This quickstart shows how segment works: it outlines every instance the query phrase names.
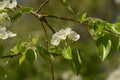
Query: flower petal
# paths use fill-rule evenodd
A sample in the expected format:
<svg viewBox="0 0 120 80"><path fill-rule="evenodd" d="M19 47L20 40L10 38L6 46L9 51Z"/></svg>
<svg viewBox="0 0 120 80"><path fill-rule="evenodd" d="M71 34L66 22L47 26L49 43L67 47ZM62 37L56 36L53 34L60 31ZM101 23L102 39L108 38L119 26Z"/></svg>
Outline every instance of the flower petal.
<svg viewBox="0 0 120 80"><path fill-rule="evenodd" d="M74 40L72 41L77 41L80 37L80 35L73 31L71 31L71 32L68 36L68 38Z"/></svg>
<svg viewBox="0 0 120 80"><path fill-rule="evenodd" d="M55 46L59 45L60 41L60 39L58 38L54 39L52 39L51 42L52 45L57 45Z"/></svg>
<svg viewBox="0 0 120 80"><path fill-rule="evenodd" d="M18 34L13 33L10 31L7 32L9 38L10 37L14 37Z"/></svg>

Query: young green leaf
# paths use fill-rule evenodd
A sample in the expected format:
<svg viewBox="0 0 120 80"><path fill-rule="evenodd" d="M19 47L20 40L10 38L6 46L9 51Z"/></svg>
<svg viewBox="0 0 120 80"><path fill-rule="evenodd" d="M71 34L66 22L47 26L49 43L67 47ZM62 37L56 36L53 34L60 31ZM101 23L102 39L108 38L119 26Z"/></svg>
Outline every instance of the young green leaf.
<svg viewBox="0 0 120 80"><path fill-rule="evenodd" d="M69 46L62 51L62 56L66 59L72 59L72 51L70 46Z"/></svg>
<svg viewBox="0 0 120 80"><path fill-rule="evenodd" d="M49 52L54 53L58 50L58 47L56 46L51 46L49 50Z"/></svg>
<svg viewBox="0 0 120 80"><path fill-rule="evenodd" d="M10 17L12 22L16 21L16 20L22 16L22 13L20 12L15 12L17 13L12 13L12 15Z"/></svg>
<svg viewBox="0 0 120 80"><path fill-rule="evenodd" d="M81 23L85 20L87 13L77 13L77 17L78 19Z"/></svg>
<svg viewBox="0 0 120 80"><path fill-rule="evenodd" d="M31 39L32 44L34 44L34 45L38 42L39 38L39 36L35 36L35 37Z"/></svg>
<svg viewBox="0 0 120 80"><path fill-rule="evenodd" d="M17 48L17 45L16 45L10 50L15 54L17 54L19 52Z"/></svg>
<svg viewBox="0 0 120 80"><path fill-rule="evenodd" d="M70 11L73 12L73 10L69 4L68 4L66 0L59 0L64 6L65 7Z"/></svg>
<svg viewBox="0 0 120 80"><path fill-rule="evenodd" d="M77 75L78 75L80 70L81 70L81 63L82 63L80 54L80 50L79 49L75 52L77 53L73 52L74 55L72 55L72 65L71 65L73 72Z"/></svg>
<svg viewBox="0 0 120 80"><path fill-rule="evenodd" d="M37 55L35 51L31 49L27 50L26 54L26 58L29 62L29 63L33 64L33 63L37 57Z"/></svg>
<svg viewBox="0 0 120 80"><path fill-rule="evenodd" d="M7 9L2 9L1 11L0 9L0 13L6 12L10 11Z"/></svg>
<svg viewBox="0 0 120 80"><path fill-rule="evenodd" d="M109 36L102 36L102 37L98 39L96 45L97 43L97 47L99 54L99 55L102 60L103 62L104 60L108 55L110 53L111 47L111 40L107 37Z"/></svg>
<svg viewBox="0 0 120 80"><path fill-rule="evenodd" d="M28 49L26 48L24 52L22 52L22 55L19 60L19 64L21 65L23 61L24 61L26 57L26 53Z"/></svg>
<svg viewBox="0 0 120 80"><path fill-rule="evenodd" d="M23 42L20 41L20 39L17 43L11 50L14 54L18 54L20 52L24 51L23 48Z"/></svg>
<svg viewBox="0 0 120 80"><path fill-rule="evenodd" d="M4 49L3 45L0 45L0 56L2 56Z"/></svg>
<svg viewBox="0 0 120 80"><path fill-rule="evenodd" d="M27 7L22 7L20 8L22 12L30 13L33 12L33 8Z"/></svg>

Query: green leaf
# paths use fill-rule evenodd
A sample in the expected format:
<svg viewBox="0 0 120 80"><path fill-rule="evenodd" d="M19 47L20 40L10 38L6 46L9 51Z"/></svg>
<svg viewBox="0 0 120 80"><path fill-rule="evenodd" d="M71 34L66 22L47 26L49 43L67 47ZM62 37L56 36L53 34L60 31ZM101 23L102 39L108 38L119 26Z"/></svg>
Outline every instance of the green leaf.
<svg viewBox="0 0 120 80"><path fill-rule="evenodd" d="M29 13L33 12L33 8L27 7L22 7L20 8L22 12L26 12Z"/></svg>
<svg viewBox="0 0 120 80"><path fill-rule="evenodd" d="M4 49L3 45L0 45L0 56L2 56Z"/></svg>
<svg viewBox="0 0 120 80"><path fill-rule="evenodd" d="M118 24L114 24L110 26L111 28L110 29L113 33L120 34L120 25Z"/></svg>
<svg viewBox="0 0 120 80"><path fill-rule="evenodd" d="M21 65L23 61L24 61L26 57L26 53L28 49L26 48L24 52L22 52L22 55L19 60L19 64Z"/></svg>
<svg viewBox="0 0 120 80"><path fill-rule="evenodd" d="M51 46L49 50L49 52L54 53L58 50L58 47L56 46Z"/></svg>
<svg viewBox="0 0 120 80"><path fill-rule="evenodd" d="M77 13L77 17L78 19L81 23L85 20L87 13Z"/></svg>
<svg viewBox="0 0 120 80"><path fill-rule="evenodd" d="M62 51L62 56L66 59L72 59L72 51L70 46L69 46Z"/></svg>
<svg viewBox="0 0 120 80"><path fill-rule="evenodd" d="M11 50L14 54L18 54L18 52L17 45L15 45Z"/></svg>
<svg viewBox="0 0 120 80"><path fill-rule="evenodd" d="M39 36L35 36L35 37L31 39L32 44L34 44L34 45L38 42L39 38Z"/></svg>
<svg viewBox="0 0 120 80"><path fill-rule="evenodd" d="M0 13L4 12L8 12L10 10L6 9L2 9L1 11L0 9Z"/></svg>
<svg viewBox="0 0 120 80"><path fill-rule="evenodd" d="M17 13L12 13L12 15L10 17L12 22L16 21L16 20L22 16L22 13L20 12L15 12Z"/></svg>
<svg viewBox="0 0 120 80"><path fill-rule="evenodd" d="M110 53L111 47L111 40L107 37L109 36L103 36L99 38L96 43L97 45L97 50L98 48L99 55L102 60L103 62L104 60L108 55Z"/></svg>
<svg viewBox="0 0 120 80"><path fill-rule="evenodd" d="M80 70L81 70L81 63L82 63L80 54L80 50L79 49L75 52L72 53L75 55L72 55L72 65L71 65L73 72L77 75L78 75Z"/></svg>
<svg viewBox="0 0 120 80"><path fill-rule="evenodd" d="M23 46L23 41L22 43L20 39L17 43L11 50L14 54L18 54L20 52L24 51L23 47L24 48Z"/></svg>
<svg viewBox="0 0 120 80"><path fill-rule="evenodd" d="M77 55L79 63L82 63L80 53L80 49L77 50Z"/></svg>
<svg viewBox="0 0 120 80"><path fill-rule="evenodd" d="M65 7L70 11L73 12L73 10L69 4L68 4L66 0L59 0L64 6Z"/></svg>
<svg viewBox="0 0 120 80"><path fill-rule="evenodd" d="M46 59L50 58L51 54L50 56L50 53L43 48L39 46L37 46L37 49L42 58Z"/></svg>
<svg viewBox="0 0 120 80"><path fill-rule="evenodd" d="M27 50L26 54L26 58L29 62L29 64L30 62L32 65L35 60L37 56L36 52L34 50L30 49L28 50Z"/></svg>

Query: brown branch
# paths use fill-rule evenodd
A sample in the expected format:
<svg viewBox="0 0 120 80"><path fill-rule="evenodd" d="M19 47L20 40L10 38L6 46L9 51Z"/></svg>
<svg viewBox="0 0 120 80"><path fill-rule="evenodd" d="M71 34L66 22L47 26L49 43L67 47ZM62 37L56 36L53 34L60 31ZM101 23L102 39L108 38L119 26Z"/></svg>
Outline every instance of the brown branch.
<svg viewBox="0 0 120 80"><path fill-rule="evenodd" d="M36 13L39 13L42 8L50 1L48 0L46 0L46 1L42 3L38 9L37 11L36 9Z"/></svg>
<svg viewBox="0 0 120 80"><path fill-rule="evenodd" d="M12 58L21 54L22 53L17 53L19 54L12 54L4 56L1 56L0 58Z"/></svg>
<svg viewBox="0 0 120 80"><path fill-rule="evenodd" d="M50 28L54 35L55 31L49 24L48 21L44 18L44 23Z"/></svg>
<svg viewBox="0 0 120 80"><path fill-rule="evenodd" d="M42 15L43 17L50 18L48 17L53 18L64 20L71 21L79 23L81 23L77 20L68 18L62 17L51 15Z"/></svg>
<svg viewBox="0 0 120 80"><path fill-rule="evenodd" d="M48 39L45 27L42 21L42 19L40 19L40 21L42 25L44 31L46 43L46 48L48 52ZM55 80L54 73L53 64L50 58L49 59L50 65L52 76L52 80Z"/></svg>
<svg viewBox="0 0 120 80"><path fill-rule="evenodd" d="M40 20L42 27L44 31L46 44L46 48L48 51L48 39L46 30L44 25L42 21Z"/></svg>

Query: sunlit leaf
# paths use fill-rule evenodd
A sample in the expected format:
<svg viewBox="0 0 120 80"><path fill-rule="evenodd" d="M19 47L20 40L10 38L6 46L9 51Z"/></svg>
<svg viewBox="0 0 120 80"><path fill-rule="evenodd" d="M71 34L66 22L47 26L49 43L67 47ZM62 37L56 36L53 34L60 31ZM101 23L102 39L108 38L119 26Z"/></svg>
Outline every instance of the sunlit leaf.
<svg viewBox="0 0 120 80"><path fill-rule="evenodd" d="M0 56L2 56L4 49L3 45L0 45Z"/></svg>
<svg viewBox="0 0 120 80"><path fill-rule="evenodd" d="M103 62L104 60L108 55L110 53L111 47L111 40L107 37L109 36L102 36L102 37L98 39L96 45L97 43L97 47L99 55L102 60Z"/></svg>
<svg viewBox="0 0 120 80"><path fill-rule="evenodd" d="M22 55L19 60L19 64L21 65L23 61L24 61L26 57L26 53L28 49L24 49L26 50L23 52L22 51Z"/></svg>
<svg viewBox="0 0 120 80"><path fill-rule="evenodd" d="M37 55L35 51L31 49L27 50L26 54L26 58L29 62L29 63L33 64L33 63L35 60Z"/></svg>
<svg viewBox="0 0 120 80"><path fill-rule="evenodd" d="M72 51L70 46L69 46L62 51L62 56L66 59L72 59Z"/></svg>
<svg viewBox="0 0 120 80"><path fill-rule="evenodd" d="M35 37L31 39L32 44L36 44L38 42L39 38L39 36L35 36Z"/></svg>
<svg viewBox="0 0 120 80"><path fill-rule="evenodd" d="M66 0L59 0L64 6L65 7L70 11L73 12L73 10Z"/></svg>
<svg viewBox="0 0 120 80"><path fill-rule="evenodd" d="M14 54L18 54L20 52L24 51L23 48L24 48L23 45L23 41L22 43L20 39L17 43L11 50Z"/></svg>
<svg viewBox="0 0 120 80"><path fill-rule="evenodd" d="M80 50L79 49L75 52L77 53L73 52L72 59L72 65L71 65L73 72L77 75L78 75L80 70L81 70L81 63L82 63L80 54Z"/></svg>
<svg viewBox="0 0 120 80"><path fill-rule="evenodd" d="M56 46L51 46L49 50L51 53L55 53L58 49L58 47Z"/></svg>
<svg viewBox="0 0 120 80"><path fill-rule="evenodd" d="M2 9L1 11L0 9L0 13L4 12L8 12L10 10L6 9Z"/></svg>
<svg viewBox="0 0 120 80"><path fill-rule="evenodd" d="M78 19L81 23L85 20L87 13L77 13L77 17Z"/></svg>
<svg viewBox="0 0 120 80"><path fill-rule="evenodd" d="M22 7L20 8L22 12L26 12L29 13L33 12L33 8L27 7Z"/></svg>

